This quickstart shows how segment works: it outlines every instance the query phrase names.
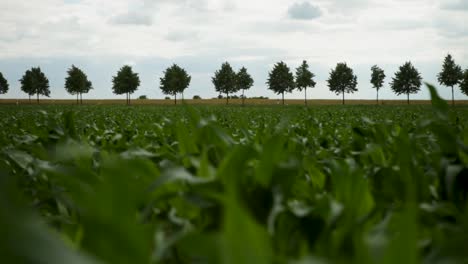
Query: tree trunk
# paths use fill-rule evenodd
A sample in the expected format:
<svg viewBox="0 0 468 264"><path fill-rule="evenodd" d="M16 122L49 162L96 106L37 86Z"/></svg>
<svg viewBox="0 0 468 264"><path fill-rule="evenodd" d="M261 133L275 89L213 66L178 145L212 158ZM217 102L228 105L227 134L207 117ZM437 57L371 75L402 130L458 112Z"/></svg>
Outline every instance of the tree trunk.
<svg viewBox="0 0 468 264"><path fill-rule="evenodd" d="M377 105L379 105L379 95L378 97L379 93L379 91L377 88Z"/></svg>
<svg viewBox="0 0 468 264"><path fill-rule="evenodd" d="M305 104L307 107L307 91L306 93L307 89L307 88L304 89L305 93Z"/></svg>
<svg viewBox="0 0 468 264"><path fill-rule="evenodd" d="M132 104L131 103L131 95L132 94L128 93L128 105Z"/></svg>
<svg viewBox="0 0 468 264"><path fill-rule="evenodd" d="M226 93L227 97L226 95L226 105L228 105L229 101L229 93Z"/></svg>
<svg viewBox="0 0 468 264"><path fill-rule="evenodd" d="M37 93L37 104L39 104L39 93Z"/></svg>
<svg viewBox="0 0 468 264"><path fill-rule="evenodd" d="M407 105L409 105L410 104L409 99L409 93L407 93Z"/></svg>
<svg viewBox="0 0 468 264"><path fill-rule="evenodd" d="M82 93L80 93L80 104L82 105L83 104L82 97Z"/></svg>
<svg viewBox="0 0 468 264"><path fill-rule="evenodd" d="M177 96L176 98L177 95L178 94L174 93L174 105L177 105Z"/></svg>
<svg viewBox="0 0 468 264"><path fill-rule="evenodd" d="M244 92L246 90L242 89L242 106L246 106L244 104L245 99Z"/></svg>
<svg viewBox="0 0 468 264"><path fill-rule="evenodd" d="M77 105L79 105L79 94L77 92Z"/></svg>
<svg viewBox="0 0 468 264"><path fill-rule="evenodd" d="M29 103L31 103L31 95L29 93Z"/></svg>
<svg viewBox="0 0 468 264"><path fill-rule="evenodd" d="M184 100L184 93L183 92L181 93L182 97L182 103Z"/></svg>
<svg viewBox="0 0 468 264"><path fill-rule="evenodd" d="M452 87L452 106L454 106L455 105L454 100L454 90L452 85L451 89Z"/></svg>
<svg viewBox="0 0 468 264"><path fill-rule="evenodd" d="M282 105L284 106L285 105L284 98L284 92L282 92Z"/></svg>
<svg viewBox="0 0 468 264"><path fill-rule="evenodd" d="M345 105L345 94L343 90L342 95L342 105Z"/></svg>

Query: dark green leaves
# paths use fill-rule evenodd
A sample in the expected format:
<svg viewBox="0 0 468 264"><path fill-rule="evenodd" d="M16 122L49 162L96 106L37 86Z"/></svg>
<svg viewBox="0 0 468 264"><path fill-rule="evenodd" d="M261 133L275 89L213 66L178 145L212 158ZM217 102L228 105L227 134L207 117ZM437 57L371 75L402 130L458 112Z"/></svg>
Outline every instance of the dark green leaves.
<svg viewBox="0 0 468 264"><path fill-rule="evenodd" d="M238 90L247 90L251 88L253 86L254 82L254 81L250 75L245 67L242 67L237 74L237 85Z"/></svg>
<svg viewBox="0 0 468 264"><path fill-rule="evenodd" d="M20 80L21 86L21 90L26 93L30 96L37 95L37 100L39 103L39 95L43 95L49 97L50 93L49 86L49 81L45 75L41 70L40 67L32 68L29 71L28 69Z"/></svg>
<svg viewBox="0 0 468 264"><path fill-rule="evenodd" d="M9 86L9 85L7 81L4 77L2 73L0 71L0 94L4 94L8 92Z"/></svg>
<svg viewBox="0 0 468 264"><path fill-rule="evenodd" d="M449 54L445 57L444 62L442 67L442 71L438 74L437 78L440 84L445 86L452 87L458 84L462 78L462 74L463 74L461 67L455 63L455 62L450 54Z"/></svg>
<svg viewBox="0 0 468 264"><path fill-rule="evenodd" d="M461 91L466 95L468 95L468 69L466 69L463 73L463 74L460 84Z"/></svg>
<svg viewBox="0 0 468 264"><path fill-rule="evenodd" d="M277 94L283 94L283 105L284 103L284 93L291 93L295 88L295 83L293 74L285 63L281 61L281 62L275 64L272 70L269 74L269 77L267 81L269 88L267 88L271 90Z"/></svg>
<svg viewBox="0 0 468 264"><path fill-rule="evenodd" d="M304 60L301 66L299 66L296 70L296 74L295 79L296 77L296 85L297 89L301 91L304 90L305 102L306 106L307 104L307 88L309 87L314 88L316 84L316 83L313 78L316 76L309 70L309 66L305 60Z"/></svg>
<svg viewBox="0 0 468 264"><path fill-rule="evenodd" d="M454 94L453 87L461 82L463 78L463 72L460 66L455 63L455 62L450 54L448 54L445 59L442 67L442 71L439 73L437 77L440 84L443 85L447 86L452 88L452 105L454 105L455 104L454 99Z"/></svg>
<svg viewBox="0 0 468 264"><path fill-rule="evenodd" d="M235 72L232 68L230 64L226 62L221 65L221 69L216 71L214 75L214 77L212 77L212 82L214 85L217 92L226 94L227 98L230 94L237 92L240 87L237 84L237 77Z"/></svg>
<svg viewBox="0 0 468 264"><path fill-rule="evenodd" d="M24 107L4 106L0 110L5 118L0 120L0 239L1 261L8 263L177 263L416 263L462 263L467 256L463 246L467 244L468 158L467 108L449 108L433 87L429 85L433 106L386 106L254 107L158 107L86 106L69 110L61 106Z"/></svg>
<svg viewBox="0 0 468 264"><path fill-rule="evenodd" d="M371 69L372 72L371 77L371 83L375 89L380 90L382 87L386 76L383 69L380 68L376 65L374 65Z"/></svg>
<svg viewBox="0 0 468 264"><path fill-rule="evenodd" d="M127 94L127 105L129 102L129 95L135 92L140 85L140 79L138 75L138 73L134 73L131 66L125 65L118 71L117 75L113 77L112 81L113 83L113 88L112 86L113 93L118 95L123 94Z"/></svg>
<svg viewBox="0 0 468 264"><path fill-rule="evenodd" d="M177 93L183 93L185 89L189 86L191 80L191 76L182 68L175 64L174 64L164 72L164 76L160 80L160 88L164 94L173 95L176 99Z"/></svg>
<svg viewBox="0 0 468 264"><path fill-rule="evenodd" d="M309 69L309 64L308 66L307 61L303 61L302 65L297 68L296 71L296 84L297 88L301 91L310 87L312 88L315 87L316 83L313 79L315 76Z"/></svg>
<svg viewBox="0 0 468 264"><path fill-rule="evenodd" d="M86 74L80 69L73 65L72 66L67 72L68 75L65 80L65 88L67 92L73 95L80 95L84 93L88 93L92 89L92 83L88 79Z"/></svg>
<svg viewBox="0 0 468 264"><path fill-rule="evenodd" d="M407 62L402 66L398 69L400 70L395 73L395 78L392 78L391 87L394 92L398 95L403 94L407 94L407 95L415 93L419 91L422 84L422 78L418 70L413 66L411 62Z"/></svg>
<svg viewBox="0 0 468 264"><path fill-rule="evenodd" d="M330 91L337 93L335 94L354 93L357 89L357 77L354 73L352 69L348 67L346 63L338 63L335 69L330 72L330 76L328 80L327 80Z"/></svg>

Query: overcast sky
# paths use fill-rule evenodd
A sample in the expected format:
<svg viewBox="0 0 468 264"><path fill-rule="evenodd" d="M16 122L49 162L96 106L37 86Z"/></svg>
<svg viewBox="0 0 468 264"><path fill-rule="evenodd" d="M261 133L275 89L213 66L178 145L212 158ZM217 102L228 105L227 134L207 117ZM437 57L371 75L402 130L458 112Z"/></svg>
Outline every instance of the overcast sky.
<svg viewBox="0 0 468 264"><path fill-rule="evenodd" d="M123 64L131 64L140 75L142 84L134 96L145 95L151 98L163 98L158 82L164 69L174 62L187 69L192 76L192 82L186 93L186 98L197 94L205 98L217 96L210 79L223 61L228 61L237 69L244 65L254 77L255 85L246 95L251 96L265 95L274 98L278 97L268 90L265 83L268 73L275 62L284 61L294 70L305 58L317 76L317 87L307 94L312 98L340 98L327 89L326 82L330 70L339 62L347 62L358 76L358 91L346 98L374 99L375 93L369 83L371 66L378 63L387 73L386 84L381 93L381 98L395 99L404 98L393 95L388 84L399 66L410 60L420 71L425 81L435 83L444 57L449 51L463 68L468 68L468 0L315 0L309 1L279 0L37 0L0 0L0 70L10 82L10 91L0 98L27 98L20 90L18 80L30 66L40 66L50 79L52 98L72 98L63 88L67 68L74 64L86 72L94 86L87 98L114 98L111 89L111 78ZM427 90L423 87L421 92L411 98L428 99ZM450 98L449 88L441 87L439 92L446 98ZM302 93L292 93L286 98L302 98ZM456 97L462 99L468 98L457 90Z"/></svg>

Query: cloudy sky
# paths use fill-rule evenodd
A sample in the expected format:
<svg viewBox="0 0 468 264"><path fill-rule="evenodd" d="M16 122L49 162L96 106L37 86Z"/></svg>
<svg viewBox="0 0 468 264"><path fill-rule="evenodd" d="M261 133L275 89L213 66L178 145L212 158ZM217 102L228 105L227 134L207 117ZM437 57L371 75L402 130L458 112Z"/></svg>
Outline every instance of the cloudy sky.
<svg viewBox="0 0 468 264"><path fill-rule="evenodd" d="M98 98L114 98L111 89L111 78L123 64L131 64L140 75L142 85L134 96L145 95L151 98L163 98L158 82L164 69L174 63L186 68L192 76L192 83L186 93L186 98L197 94L205 98L217 96L210 79L223 61L228 61L237 69L244 65L254 77L255 85L247 94L251 96L265 95L273 98L278 97L268 90L265 83L268 73L275 62L284 61L293 69L306 59L317 76L317 87L308 93L311 98L339 98L325 86L329 71L339 62L347 62L358 76L359 91L347 98L372 99L376 96L369 83L371 66L377 64L385 70L388 78L380 97L391 99L405 98L393 95L387 84L400 65L409 60L421 71L424 80L435 84L444 57L449 51L463 68L468 68L468 0L227 0L0 0L0 70L10 82L10 91L1 98L27 98L20 91L18 81L26 69L39 65L50 79L53 98L73 98L63 89L66 70L72 63L84 70L93 83L94 88L87 97ZM414 99L427 99L428 95L424 88ZM449 89L440 87L441 95L450 98ZM292 93L287 98L302 98L302 93ZM468 99L457 91L457 98Z"/></svg>

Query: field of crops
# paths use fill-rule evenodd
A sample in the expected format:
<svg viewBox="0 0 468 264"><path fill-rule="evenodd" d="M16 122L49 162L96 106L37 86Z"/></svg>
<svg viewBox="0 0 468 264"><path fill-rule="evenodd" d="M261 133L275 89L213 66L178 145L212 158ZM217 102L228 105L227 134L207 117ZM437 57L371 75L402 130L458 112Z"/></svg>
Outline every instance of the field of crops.
<svg viewBox="0 0 468 264"><path fill-rule="evenodd" d="M80 106L0 106L0 262L5 263L285 263L468 263L468 106L450 107L433 92L433 106L248 106Z"/></svg>

